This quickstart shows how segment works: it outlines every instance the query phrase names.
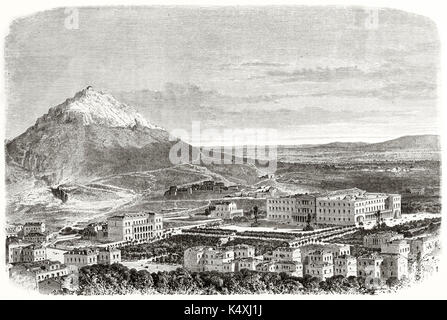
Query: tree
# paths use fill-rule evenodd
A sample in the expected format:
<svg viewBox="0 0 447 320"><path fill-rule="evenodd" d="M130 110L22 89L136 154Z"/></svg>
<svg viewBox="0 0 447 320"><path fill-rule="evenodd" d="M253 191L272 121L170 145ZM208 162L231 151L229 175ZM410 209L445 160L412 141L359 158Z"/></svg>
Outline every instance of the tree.
<svg viewBox="0 0 447 320"><path fill-rule="evenodd" d="M307 223L304 229L302 230L305 231L313 231L314 229L311 225L312 217L310 213L309 212L307 216L306 223Z"/></svg>
<svg viewBox="0 0 447 320"><path fill-rule="evenodd" d="M258 207L256 206L253 207L253 211L255 222L256 225L258 222Z"/></svg>

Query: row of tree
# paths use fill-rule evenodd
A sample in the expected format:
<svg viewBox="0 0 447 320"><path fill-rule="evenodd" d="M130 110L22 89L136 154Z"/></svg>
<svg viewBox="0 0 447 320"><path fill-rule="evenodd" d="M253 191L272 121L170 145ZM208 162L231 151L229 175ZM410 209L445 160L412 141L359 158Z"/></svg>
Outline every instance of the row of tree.
<svg viewBox="0 0 447 320"><path fill-rule="evenodd" d="M180 268L174 271L151 273L146 270L140 270L130 269L120 264L98 265L87 266L81 269L79 275L79 289L77 293L82 295L125 294L133 293L144 294L267 294L317 294L326 293L349 294L374 294L375 290L365 285L365 279L360 277L351 277L335 276L324 281L307 275L303 277L296 277L283 273L263 273L244 269L238 272L230 273L208 272L190 272L186 269ZM393 280L388 285L399 286L399 281Z"/></svg>

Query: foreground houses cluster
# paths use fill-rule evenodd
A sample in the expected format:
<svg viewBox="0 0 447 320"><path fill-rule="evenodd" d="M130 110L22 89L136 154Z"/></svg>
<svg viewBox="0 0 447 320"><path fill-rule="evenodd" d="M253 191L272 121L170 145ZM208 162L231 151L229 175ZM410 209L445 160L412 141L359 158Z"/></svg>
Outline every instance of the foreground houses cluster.
<svg viewBox="0 0 447 320"><path fill-rule="evenodd" d="M164 233L162 216L152 212L138 212L136 213L126 213L113 216L108 219L107 223L89 224L84 230L85 238L91 240L97 238L99 233L102 239L106 238L107 242L103 244L93 245L86 247L79 247L71 249L62 249L54 245L57 241L57 233L51 235L52 242L38 238L37 234L43 234L49 237L43 222L29 222L22 225L14 225L7 228L8 243L7 250L7 260L10 278L21 286L30 289L36 289L43 293L48 293L65 291L70 292L77 290L79 269L85 266L99 264L112 264L121 262L121 253L120 246L132 243L144 243L163 238Z"/></svg>
<svg viewBox="0 0 447 320"><path fill-rule="evenodd" d="M437 261L429 261L435 263L423 264L424 260L433 259L432 253L440 247L438 235L427 235L404 239L402 235L392 232L379 232L364 237L364 248L376 249L359 256L353 256L351 252L351 246L346 244L320 243L305 245L298 247L280 247L261 255L256 255L254 246L244 244L224 248L199 246L187 249L184 253L184 268L194 272L210 271L227 272L235 272L244 269L261 272L287 273L293 276L302 277L306 275L323 280L336 276L351 277L363 277L371 285L380 285L389 279L413 279L435 271L428 268L436 268Z"/></svg>
<svg viewBox="0 0 447 320"><path fill-rule="evenodd" d="M266 202L267 220L300 225L310 222L315 224L330 225L360 225L368 221L376 221L379 217L380 219L391 218L400 218L401 214L401 196L397 194L372 193L356 188L348 189L329 192L325 194L299 194L281 197L275 197L267 198Z"/></svg>

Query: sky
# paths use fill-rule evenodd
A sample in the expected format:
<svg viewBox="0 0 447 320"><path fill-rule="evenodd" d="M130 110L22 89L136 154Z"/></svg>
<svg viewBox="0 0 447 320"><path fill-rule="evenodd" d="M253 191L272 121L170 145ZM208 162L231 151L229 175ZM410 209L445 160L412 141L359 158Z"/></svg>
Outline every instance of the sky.
<svg viewBox="0 0 447 320"><path fill-rule="evenodd" d="M253 128L276 131L274 144L323 143L337 141L356 141L375 142L413 134L435 134L439 132L437 97L437 77L439 66L439 43L436 25L428 18L396 10L380 9L373 11L351 7L109 7L96 8L91 7L76 10L56 9L16 19L11 25L5 44L7 108L6 138L13 138L23 132L51 107L57 105L89 85L100 91L107 92L133 106L150 121L171 131L182 131L184 140L191 139L193 123L199 122L202 130L213 129L217 134L203 134L202 143L212 145L232 143L222 138L224 130ZM258 138L247 135L247 144L259 144Z"/></svg>

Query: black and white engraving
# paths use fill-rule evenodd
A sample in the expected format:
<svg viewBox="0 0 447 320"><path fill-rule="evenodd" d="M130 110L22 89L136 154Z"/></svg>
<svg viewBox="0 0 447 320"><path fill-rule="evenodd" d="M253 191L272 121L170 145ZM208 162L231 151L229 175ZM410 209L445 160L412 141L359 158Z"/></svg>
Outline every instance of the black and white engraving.
<svg viewBox="0 0 447 320"><path fill-rule="evenodd" d="M101 7L58 8L15 19L5 39L6 119L5 163L6 207L6 266L12 284L44 294L68 295L243 294L391 294L423 282L438 273L440 255L441 197L441 153L439 133L438 82L440 42L436 24L427 17L394 9L332 6L198 7L109 6Z"/></svg>

